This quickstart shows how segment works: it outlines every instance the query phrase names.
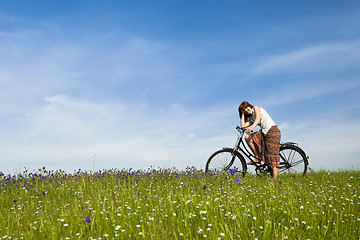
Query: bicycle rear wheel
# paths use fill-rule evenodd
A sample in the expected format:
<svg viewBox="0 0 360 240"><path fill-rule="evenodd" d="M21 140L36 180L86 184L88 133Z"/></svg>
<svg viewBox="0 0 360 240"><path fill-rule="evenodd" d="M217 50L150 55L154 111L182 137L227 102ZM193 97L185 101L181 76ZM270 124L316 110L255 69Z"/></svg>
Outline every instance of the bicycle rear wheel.
<svg viewBox="0 0 360 240"><path fill-rule="evenodd" d="M246 165L245 160L242 155L237 152L234 153L234 150L230 148L226 148L219 150L212 154L209 158L207 162L205 167L205 171L214 171L225 172L230 171L233 173L239 173L243 175L241 176L245 176L247 170L247 166Z"/></svg>
<svg viewBox="0 0 360 240"><path fill-rule="evenodd" d="M304 175L305 175L307 170L308 162L306 155L303 150L302 150L298 147L294 145L288 144L284 144L280 146L280 162L279 173L300 173Z"/></svg>

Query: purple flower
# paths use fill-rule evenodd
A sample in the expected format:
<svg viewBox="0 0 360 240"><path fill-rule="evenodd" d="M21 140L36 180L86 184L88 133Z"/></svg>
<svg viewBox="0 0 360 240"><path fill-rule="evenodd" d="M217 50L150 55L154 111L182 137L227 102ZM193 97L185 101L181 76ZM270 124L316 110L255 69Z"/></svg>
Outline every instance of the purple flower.
<svg viewBox="0 0 360 240"><path fill-rule="evenodd" d="M278 179L277 178L277 182L281 183L282 182Z"/></svg>
<svg viewBox="0 0 360 240"><path fill-rule="evenodd" d="M357 190L353 189L353 193L355 193L355 191Z"/></svg>
<svg viewBox="0 0 360 240"><path fill-rule="evenodd" d="M239 178L236 178L235 181L237 184L239 182Z"/></svg>
<svg viewBox="0 0 360 240"><path fill-rule="evenodd" d="M87 223L90 223L90 217L86 217L85 220Z"/></svg>
<svg viewBox="0 0 360 240"><path fill-rule="evenodd" d="M18 200L14 200L14 203L18 202L16 201Z"/></svg>
<svg viewBox="0 0 360 240"><path fill-rule="evenodd" d="M203 190L205 190L207 186L205 185L204 184Z"/></svg>
<svg viewBox="0 0 360 240"><path fill-rule="evenodd" d="M230 169L229 172L229 174L234 175L236 173L236 169Z"/></svg>

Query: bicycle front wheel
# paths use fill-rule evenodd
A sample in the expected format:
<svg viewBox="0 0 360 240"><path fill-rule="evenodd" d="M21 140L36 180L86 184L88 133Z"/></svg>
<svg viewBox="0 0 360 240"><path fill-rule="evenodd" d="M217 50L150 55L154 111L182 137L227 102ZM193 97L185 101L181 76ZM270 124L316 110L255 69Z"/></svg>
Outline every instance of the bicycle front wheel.
<svg viewBox="0 0 360 240"><path fill-rule="evenodd" d="M299 173L305 175L307 170L308 163L306 155L300 148L294 145L285 144L280 146L280 163L279 172L286 173Z"/></svg>
<svg viewBox="0 0 360 240"><path fill-rule="evenodd" d="M245 176L247 170L247 166L246 165L245 160L241 154L237 152L230 148L225 148L220 150L219 150L212 154L209 158L206 164L205 171L214 171L225 172L229 171L232 173L239 173L243 175L241 176Z"/></svg>

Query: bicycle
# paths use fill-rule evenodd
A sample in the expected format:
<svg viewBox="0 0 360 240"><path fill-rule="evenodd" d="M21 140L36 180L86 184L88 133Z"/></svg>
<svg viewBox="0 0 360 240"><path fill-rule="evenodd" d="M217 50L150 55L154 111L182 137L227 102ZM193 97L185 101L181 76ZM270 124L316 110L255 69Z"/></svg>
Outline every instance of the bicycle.
<svg viewBox="0 0 360 240"><path fill-rule="evenodd" d="M244 157L248 158L255 168L255 171L258 176L264 176L268 174L272 174L272 167L263 162L258 158L247 148L243 137L246 130L246 128L235 127L238 131L237 140L235 146L231 148L226 147L213 153L208 159L205 167L205 171L223 171L228 172L229 170L232 174L239 173L245 176L247 172L247 164ZM301 173L305 175L307 171L309 163L309 158L301 148L293 142L280 143L280 153L279 151L280 158L279 173ZM253 161L257 159L259 161Z"/></svg>

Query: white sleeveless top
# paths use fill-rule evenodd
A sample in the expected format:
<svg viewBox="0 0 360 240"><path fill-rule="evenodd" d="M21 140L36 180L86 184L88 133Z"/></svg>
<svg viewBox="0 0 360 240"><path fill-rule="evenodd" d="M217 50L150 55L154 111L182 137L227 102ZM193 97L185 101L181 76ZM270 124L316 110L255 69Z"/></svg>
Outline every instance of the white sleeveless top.
<svg viewBox="0 0 360 240"><path fill-rule="evenodd" d="M259 106L260 110L260 121L258 125L259 125L263 133L265 134L269 131L271 127L276 125L276 124L272 119L268 113L267 114L266 110L260 107ZM256 118L256 114L254 109L253 107L250 119L250 120L253 124Z"/></svg>

